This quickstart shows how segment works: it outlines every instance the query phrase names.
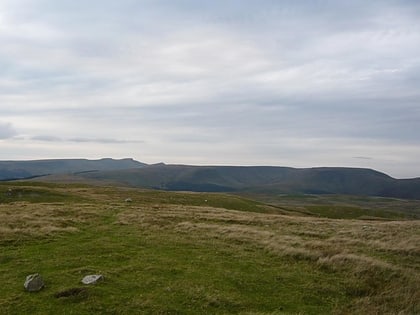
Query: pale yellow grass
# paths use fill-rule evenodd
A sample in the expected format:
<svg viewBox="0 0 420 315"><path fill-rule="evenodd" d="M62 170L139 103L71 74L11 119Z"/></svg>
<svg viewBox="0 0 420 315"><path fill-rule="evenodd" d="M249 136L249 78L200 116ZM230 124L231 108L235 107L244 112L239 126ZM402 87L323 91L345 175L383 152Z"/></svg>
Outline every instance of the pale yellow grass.
<svg viewBox="0 0 420 315"><path fill-rule="evenodd" d="M89 204L68 205L57 203L40 203L36 204L21 202L8 204L0 204L0 240L20 239L26 237L43 236L47 236L57 232L74 232L78 230L77 223L85 222L93 217L97 216L97 210Z"/></svg>
<svg viewBox="0 0 420 315"><path fill-rule="evenodd" d="M170 226L179 231L190 232L205 232L206 235L248 241L265 247L281 254L287 249L290 253L297 252L302 254L306 252L309 259L331 257L336 255L353 254L349 259L355 255L362 258L366 251L379 253L383 252L391 254L406 255L418 255L420 250L420 221L381 221L339 220L320 218L266 214L237 211L216 208L173 205L153 205L155 206L131 207L119 213L117 222L121 224L134 224L159 227Z"/></svg>

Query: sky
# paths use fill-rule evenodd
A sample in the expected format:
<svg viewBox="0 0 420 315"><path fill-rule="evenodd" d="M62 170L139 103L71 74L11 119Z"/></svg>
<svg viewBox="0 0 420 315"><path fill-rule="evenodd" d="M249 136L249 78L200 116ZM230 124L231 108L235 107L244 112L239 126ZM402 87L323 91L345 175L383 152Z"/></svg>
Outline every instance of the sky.
<svg viewBox="0 0 420 315"><path fill-rule="evenodd" d="M207 1L185 0L0 0L0 160L26 160L52 158L132 158L147 163L211 165L270 165L300 167L336 166L373 168L397 178L420 177L420 1L362 0L343 1L335 0L292 1L280 0L217 0Z"/></svg>

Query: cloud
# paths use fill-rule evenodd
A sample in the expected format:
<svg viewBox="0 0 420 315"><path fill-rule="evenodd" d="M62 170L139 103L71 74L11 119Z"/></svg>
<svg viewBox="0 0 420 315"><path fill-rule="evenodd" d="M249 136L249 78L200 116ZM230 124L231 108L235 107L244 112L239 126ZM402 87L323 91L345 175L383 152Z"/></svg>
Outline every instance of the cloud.
<svg viewBox="0 0 420 315"><path fill-rule="evenodd" d="M0 120L0 139L6 139L14 137L17 133L12 125L13 124L2 122Z"/></svg>
<svg viewBox="0 0 420 315"><path fill-rule="evenodd" d="M40 141L53 142L57 142L62 141L64 140L58 137L47 135L38 135L40 136L35 136L31 137L31 140Z"/></svg>
<svg viewBox="0 0 420 315"><path fill-rule="evenodd" d="M372 158L371 157L359 156L355 156L357 157L353 157L353 159L366 160L372 160Z"/></svg>
<svg viewBox="0 0 420 315"><path fill-rule="evenodd" d="M70 142L89 143L94 143L113 144L118 144L137 143L143 143L143 141L137 140L122 140L118 139L102 138L93 139L89 138L72 138L65 140Z"/></svg>
<svg viewBox="0 0 420 315"><path fill-rule="evenodd" d="M53 1L4 0L0 4L0 99L2 120L13 122L13 128L0 123L0 137L15 132L14 128L45 150L72 150L86 152L87 145L111 146L116 143L120 149L125 145L128 153L136 142L143 148L134 152L141 161L145 158L180 162L184 158L195 163L223 162L208 151L209 147L234 164L235 159L254 164L274 163L279 164L300 159L303 148L292 143L301 142L308 146L304 152L313 158L313 164L338 164L345 159L355 162L368 162L348 157L373 156L372 166L390 168L384 159L370 153L366 145L376 147L385 155L382 144L399 149L400 154L420 170L414 148L419 145L420 121L419 99L420 67L420 4L415 1L292 2L288 1L198 1L188 0L130 1L92 0L87 4L69 0ZM317 153L317 146L307 139L319 139L325 150L335 152L332 158ZM276 154L284 154L280 149L287 142L287 160L274 161ZM353 143L359 143L363 149L357 151Z"/></svg>
<svg viewBox="0 0 420 315"><path fill-rule="evenodd" d="M117 144L138 143L143 143L143 141L139 140L126 140L107 138L62 138L54 136L45 135L41 135L39 136L34 136L30 138L30 140L46 142L65 142L86 143L91 143L112 144Z"/></svg>

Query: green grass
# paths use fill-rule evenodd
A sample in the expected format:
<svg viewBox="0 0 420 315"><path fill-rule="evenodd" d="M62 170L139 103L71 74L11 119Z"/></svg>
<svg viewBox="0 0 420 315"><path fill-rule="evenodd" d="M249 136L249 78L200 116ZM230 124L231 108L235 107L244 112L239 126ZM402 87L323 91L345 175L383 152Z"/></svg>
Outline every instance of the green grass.
<svg viewBox="0 0 420 315"><path fill-rule="evenodd" d="M55 185L36 185L28 184L13 187L25 191L20 200L0 204L0 314L287 314L308 314L389 313L414 314L420 310L418 301L420 264L418 243L420 231L418 221L379 222L373 221L334 220L276 214L273 208L252 200L223 194L173 193L126 188ZM23 285L26 275L39 272L45 278L46 288L37 293L24 292ZM92 286L85 286L80 282L84 275L99 273L105 276L104 281ZM43 196L33 200L33 191ZM126 197L133 200L129 203L125 202Z"/></svg>
<svg viewBox="0 0 420 315"><path fill-rule="evenodd" d="M200 240L198 244L185 236L173 235L138 235L138 231L117 227L105 235L85 232L73 237L21 246L20 250L10 249L2 253L10 259L0 270L3 274L12 269L20 269L2 280L5 285L0 291L2 297L0 307L1 313L20 314L28 311L42 313L90 314L94 312L125 314L141 313L148 314L192 314L203 313L210 314L235 313L248 311L271 312L281 310L286 312L323 313L329 312L334 305L324 297L318 295L320 291L333 292L327 299L340 301L340 286L335 276L321 271L313 270L307 263L297 262L272 257L255 248L242 248L221 242ZM58 298L53 296L59 292L81 286L80 280L87 273L103 273L106 281L87 289L87 295L82 297ZM46 289L34 295L23 292L22 281L28 273L39 272L46 278Z"/></svg>
<svg viewBox="0 0 420 315"><path fill-rule="evenodd" d="M52 202L81 202L82 198L79 196L58 192L57 189L58 185L51 184L35 183L30 183L30 185L24 183L16 182L8 183L2 182L4 183L0 183L0 203L27 202L33 203Z"/></svg>
<svg viewBox="0 0 420 315"><path fill-rule="evenodd" d="M392 198L339 195L309 195L305 194L283 195L250 194L245 196L267 203L273 206L278 207L285 211L336 219L388 219L392 220L405 219L420 219L420 200L408 200Z"/></svg>
<svg viewBox="0 0 420 315"><path fill-rule="evenodd" d="M391 219L400 219L406 217L400 213L377 209L371 209L361 208L352 206L326 205L309 205L305 207L309 212L317 215L322 217L338 219L353 219L357 218L362 219L367 218L374 219L372 218Z"/></svg>

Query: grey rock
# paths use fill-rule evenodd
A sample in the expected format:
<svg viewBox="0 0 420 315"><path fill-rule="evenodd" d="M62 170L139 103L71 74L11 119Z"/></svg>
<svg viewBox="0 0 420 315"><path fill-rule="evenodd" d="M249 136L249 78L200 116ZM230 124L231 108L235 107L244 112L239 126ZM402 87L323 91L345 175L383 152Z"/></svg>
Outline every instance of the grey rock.
<svg viewBox="0 0 420 315"><path fill-rule="evenodd" d="M84 284L94 284L98 282L99 281L103 280L103 275L88 275L84 277L81 282Z"/></svg>
<svg viewBox="0 0 420 315"><path fill-rule="evenodd" d="M128 198L126 199L125 200L126 203L131 203L132 201L132 199L130 198Z"/></svg>
<svg viewBox="0 0 420 315"><path fill-rule="evenodd" d="M24 284L24 287L27 291L32 292L36 292L41 290L45 285L45 284L41 276L37 273L29 275L28 275Z"/></svg>

